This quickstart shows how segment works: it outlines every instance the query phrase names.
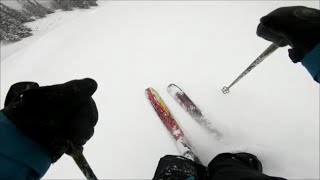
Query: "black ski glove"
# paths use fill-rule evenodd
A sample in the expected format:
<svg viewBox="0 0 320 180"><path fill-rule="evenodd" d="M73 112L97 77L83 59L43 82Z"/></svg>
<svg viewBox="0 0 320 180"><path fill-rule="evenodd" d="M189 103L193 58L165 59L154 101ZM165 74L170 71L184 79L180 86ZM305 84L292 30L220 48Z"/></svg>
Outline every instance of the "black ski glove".
<svg viewBox="0 0 320 180"><path fill-rule="evenodd" d="M294 63L301 62L305 55L315 47L320 41L320 10L305 7L301 6L296 6L292 7L285 7L279 8L273 11L267 15L261 18L260 23L257 29L257 35L269 41L278 42L283 39L282 43L278 44L282 47L288 45L290 45L292 49L289 49L289 56Z"/></svg>
<svg viewBox="0 0 320 180"><path fill-rule="evenodd" d="M66 83L57 85L40 87L36 82L22 82L12 85L7 95L5 102L5 108L1 110L15 125L19 129L27 136L37 142L48 150L51 156L52 162L56 162L64 153L72 154L75 146L78 149L82 149L82 147L92 136L94 132L94 126L96 125L98 118L98 112L94 101L91 97L97 88L97 84L93 79L86 79L70 81Z"/></svg>

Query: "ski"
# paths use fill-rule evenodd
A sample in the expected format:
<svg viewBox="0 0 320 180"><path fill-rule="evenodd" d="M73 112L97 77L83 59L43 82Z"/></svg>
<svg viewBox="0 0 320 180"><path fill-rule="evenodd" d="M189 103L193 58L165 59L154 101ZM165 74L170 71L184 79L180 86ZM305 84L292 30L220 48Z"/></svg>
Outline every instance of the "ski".
<svg viewBox="0 0 320 180"><path fill-rule="evenodd" d="M185 157L194 161L201 164L200 160L199 159L196 155L194 151L186 138L183 132L174 118L166 105L158 93L152 88L147 88L146 91L146 95L154 109L174 140L177 148L180 154Z"/></svg>
<svg viewBox="0 0 320 180"><path fill-rule="evenodd" d="M193 119L194 119L201 125L206 128L209 132L214 133L219 136L220 136L220 133L216 130L211 121L206 118L198 107L186 94L183 90L176 85L174 84L170 84L167 89L169 94L170 94L181 107L191 115Z"/></svg>

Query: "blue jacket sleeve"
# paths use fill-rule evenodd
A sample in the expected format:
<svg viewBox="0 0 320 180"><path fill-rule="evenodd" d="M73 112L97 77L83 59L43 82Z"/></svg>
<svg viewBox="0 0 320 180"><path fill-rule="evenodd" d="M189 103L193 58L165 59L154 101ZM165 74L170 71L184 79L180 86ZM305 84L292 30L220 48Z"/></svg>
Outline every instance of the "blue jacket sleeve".
<svg viewBox="0 0 320 180"><path fill-rule="evenodd" d="M0 111L0 179L20 180L21 179L29 179L33 180L40 179L50 167L51 162L49 154L44 148L27 137L21 133L11 121Z"/></svg>
<svg viewBox="0 0 320 180"><path fill-rule="evenodd" d="M309 72L316 82L320 83L320 42L318 45L307 54L301 62L302 64Z"/></svg>

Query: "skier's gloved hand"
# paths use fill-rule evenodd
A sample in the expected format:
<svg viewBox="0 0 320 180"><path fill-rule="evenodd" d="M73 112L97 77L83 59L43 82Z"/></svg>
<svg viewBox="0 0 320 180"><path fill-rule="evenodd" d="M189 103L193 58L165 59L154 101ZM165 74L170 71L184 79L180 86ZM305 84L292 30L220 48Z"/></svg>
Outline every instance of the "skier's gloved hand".
<svg viewBox="0 0 320 180"><path fill-rule="evenodd" d="M78 149L82 149L82 147L92 136L94 132L94 126L96 125L98 118L98 112L94 101L91 96L93 95L97 88L97 83L92 79L87 78L80 80L75 80L62 84L40 87L36 82L22 82L12 85L7 95L4 109L1 110L15 125L19 129L27 136L37 142L48 150L51 156L52 163L56 161L65 153L73 153L71 147L75 147Z"/></svg>
<svg viewBox="0 0 320 180"><path fill-rule="evenodd" d="M269 41L278 43L282 38L283 40L279 45L282 47L288 45L290 45L292 49L289 49L289 56L294 63L300 62L308 52L312 50L320 41L320 10L305 7L301 6L294 6L292 7L285 7L279 8L273 11L260 19L260 23L257 28L257 35Z"/></svg>

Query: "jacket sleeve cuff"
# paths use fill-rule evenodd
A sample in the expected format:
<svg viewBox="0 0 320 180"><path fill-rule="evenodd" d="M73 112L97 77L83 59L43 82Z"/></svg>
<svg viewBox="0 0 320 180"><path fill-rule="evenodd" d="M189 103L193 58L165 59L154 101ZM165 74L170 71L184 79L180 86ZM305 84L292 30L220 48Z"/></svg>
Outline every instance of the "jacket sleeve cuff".
<svg viewBox="0 0 320 180"><path fill-rule="evenodd" d="M19 164L27 167L37 173L38 177L42 177L50 167L51 161L48 151L38 144L27 137L18 129L16 127L1 111L0 114L0 154L11 159L13 163Z"/></svg>
<svg viewBox="0 0 320 180"><path fill-rule="evenodd" d="M320 43L308 53L301 62L302 64L309 72L314 79L316 81L320 83Z"/></svg>

